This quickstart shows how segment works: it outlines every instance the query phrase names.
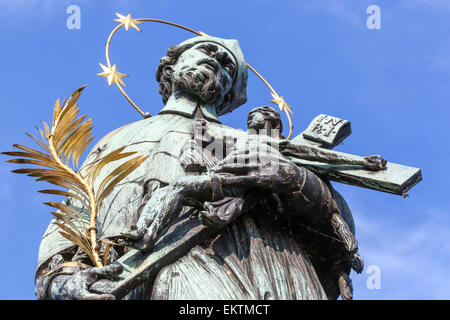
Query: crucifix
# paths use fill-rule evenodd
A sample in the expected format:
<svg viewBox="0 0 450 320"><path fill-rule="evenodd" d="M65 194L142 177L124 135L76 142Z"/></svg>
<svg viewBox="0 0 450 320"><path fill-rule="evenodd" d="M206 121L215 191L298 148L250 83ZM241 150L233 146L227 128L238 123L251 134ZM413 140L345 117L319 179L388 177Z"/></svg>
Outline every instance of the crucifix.
<svg viewBox="0 0 450 320"><path fill-rule="evenodd" d="M322 149L331 149L340 144L344 139L350 135L351 130L349 121L322 114L314 119L305 131L300 134L292 140L292 146L291 150L286 152L294 162L307 168L320 176L329 180L356 186L399 195L407 197L407 191L416 185L422 178L421 169L389 162L383 163L383 170L364 170L364 166L367 161L378 158L381 162L385 162L380 157L374 156L371 158L357 156L340 152L329 151L329 155L333 155L337 158L345 159L348 163L334 164L310 160L300 155ZM308 150L307 146L313 147Z"/></svg>

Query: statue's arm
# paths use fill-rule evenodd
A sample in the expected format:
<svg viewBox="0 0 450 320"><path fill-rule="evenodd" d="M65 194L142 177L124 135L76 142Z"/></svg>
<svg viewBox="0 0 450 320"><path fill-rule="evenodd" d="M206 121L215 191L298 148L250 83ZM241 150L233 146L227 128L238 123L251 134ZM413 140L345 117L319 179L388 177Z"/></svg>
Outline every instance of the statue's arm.
<svg viewBox="0 0 450 320"><path fill-rule="evenodd" d="M239 145L222 161L213 169L217 173L233 173L234 176L223 179L223 184L231 186L241 186L249 188L259 188L268 190L279 195L282 206L286 208L285 212L301 219L311 226L321 226L332 230L342 243L351 258L352 267L359 273L363 269L362 260L357 253L358 243L346 222L341 215L337 204L330 190L329 185L315 174L304 167L299 167L280 153L276 148L261 146L261 139L250 140L246 144ZM260 144L255 147L251 143ZM255 164L254 159L259 159Z"/></svg>
<svg viewBox="0 0 450 320"><path fill-rule="evenodd" d="M257 189L267 190L277 194L282 198L282 202L290 208L289 212L300 216L309 211L313 213L313 219L328 221L346 236L345 221L340 217L338 208L327 185L313 173L305 168L300 167L282 155L279 151L272 147L262 148L253 144L259 144L261 139L249 139L248 143L237 144L233 150L207 174L195 176L184 176L166 187L157 190L146 204L134 229L124 234L124 239L120 240L121 244L145 251L151 250L163 231L171 224L178 215L183 205L183 200L188 197L198 200L203 206L201 213L206 212L203 216L210 222L227 223L240 214L243 206L243 196L251 189ZM357 246L356 240L350 236L348 243L349 250L354 251ZM258 163L252 163L253 159L259 159Z"/></svg>
<svg viewBox="0 0 450 320"><path fill-rule="evenodd" d="M180 213L184 205L192 205L188 199L195 199L196 203L200 206L206 202L213 200L214 196L218 186L214 185L214 175L200 175L196 176L185 176L180 178L167 186L154 191L141 212L138 221L129 232L123 233L123 238L117 241L122 245L145 251L151 251L155 244L160 237L163 231L173 223Z"/></svg>
<svg viewBox="0 0 450 320"><path fill-rule="evenodd" d="M289 140L280 140L280 146L283 154L287 156L291 156L295 158L337 165L354 165L361 166L367 170L377 171L386 169L387 161L382 157L378 155L374 155L363 157L359 157L314 146L306 144L302 144L294 143Z"/></svg>

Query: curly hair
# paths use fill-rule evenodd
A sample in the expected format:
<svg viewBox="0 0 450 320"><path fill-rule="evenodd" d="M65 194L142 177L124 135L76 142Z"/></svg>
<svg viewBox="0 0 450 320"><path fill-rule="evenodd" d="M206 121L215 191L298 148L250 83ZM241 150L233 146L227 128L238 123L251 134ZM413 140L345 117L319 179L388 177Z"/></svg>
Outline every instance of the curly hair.
<svg viewBox="0 0 450 320"><path fill-rule="evenodd" d="M190 43L182 45L172 46L168 48L166 56L160 59L160 63L157 68L156 73L156 79L159 83L159 87L158 90L162 97L163 103L166 104L168 100L172 93L173 81L172 83L173 71L173 67L176 63L181 54L185 51L193 47L196 43ZM225 96L221 105L217 109L219 115L221 110L225 106L229 104L233 97L233 93L231 89Z"/></svg>

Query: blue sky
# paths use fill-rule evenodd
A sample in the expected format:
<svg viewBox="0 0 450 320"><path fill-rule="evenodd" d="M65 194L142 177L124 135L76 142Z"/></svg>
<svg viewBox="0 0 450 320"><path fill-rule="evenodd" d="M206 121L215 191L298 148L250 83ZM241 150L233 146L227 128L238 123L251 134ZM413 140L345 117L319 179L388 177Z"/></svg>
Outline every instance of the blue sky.
<svg viewBox="0 0 450 320"><path fill-rule="evenodd" d="M116 24L114 12L170 20L219 37L238 39L248 62L261 72L294 109L294 136L302 132L316 115L323 113L351 120L353 134L336 150L361 155L381 154L390 161L422 168L424 179L406 198L334 183L351 207L355 219L357 236L366 266L375 265L380 269L381 288L369 290L366 283L371 274L352 274L355 299L449 299L450 227L448 173L449 162L450 40L450 2L443 0L404 0L388 1L342 0L178 1L173 0L125 1L0 0L0 106L3 118L0 151L10 150L13 143L33 145L24 132L33 132L41 120L49 122L54 101L86 83L87 87L80 101L81 110L93 118L95 141L117 127L141 119L115 88L111 88L95 74L101 71L97 63L105 63L104 46L108 34ZM2 209L0 229L1 284L0 299L34 299L34 276L40 239L52 217L42 203L49 198L35 191L47 187L26 177L9 173L15 166L3 162L0 166L0 205ZM161 25L146 23L142 35L134 30L118 32L111 47L111 58L120 71L131 75L126 79L127 91L144 110L156 114L162 107L154 72L167 47L192 36L188 32ZM251 108L269 103L269 91L253 74L249 74L248 103L222 119L223 124L245 129L246 114ZM369 30L366 26L367 6L377 4L381 10L381 30ZM66 9L71 3L81 7L81 30L68 30Z"/></svg>

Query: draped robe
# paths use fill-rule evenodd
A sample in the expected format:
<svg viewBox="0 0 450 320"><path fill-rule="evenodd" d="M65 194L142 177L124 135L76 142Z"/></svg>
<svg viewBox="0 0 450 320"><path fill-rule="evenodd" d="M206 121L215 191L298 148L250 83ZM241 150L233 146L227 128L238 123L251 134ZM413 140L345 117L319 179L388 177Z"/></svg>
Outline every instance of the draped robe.
<svg viewBox="0 0 450 320"><path fill-rule="evenodd" d="M253 210L223 228L217 236L206 242L198 244L176 262L161 268L157 275L126 296L129 299L328 299L312 264L300 243L292 238L273 217ZM98 212L98 236L102 238L111 238L127 231L138 221L140 210L152 191L167 185L186 174L180 162L183 145L192 137L194 122L192 118L185 115L166 113L126 125L113 131L100 140L90 152L81 168L81 172L91 163L121 146L127 146L126 151L136 151L140 154L150 156L145 162L116 187L113 191L103 202ZM59 253L68 252L75 245L60 235L53 219L42 239L39 253L37 274L46 267L52 256ZM238 136L246 133L210 120L207 124L211 130L227 136ZM121 164L120 160L105 167L96 181L94 188L115 168ZM179 215L186 214L190 208L186 206ZM76 203L68 203L79 210Z"/></svg>

